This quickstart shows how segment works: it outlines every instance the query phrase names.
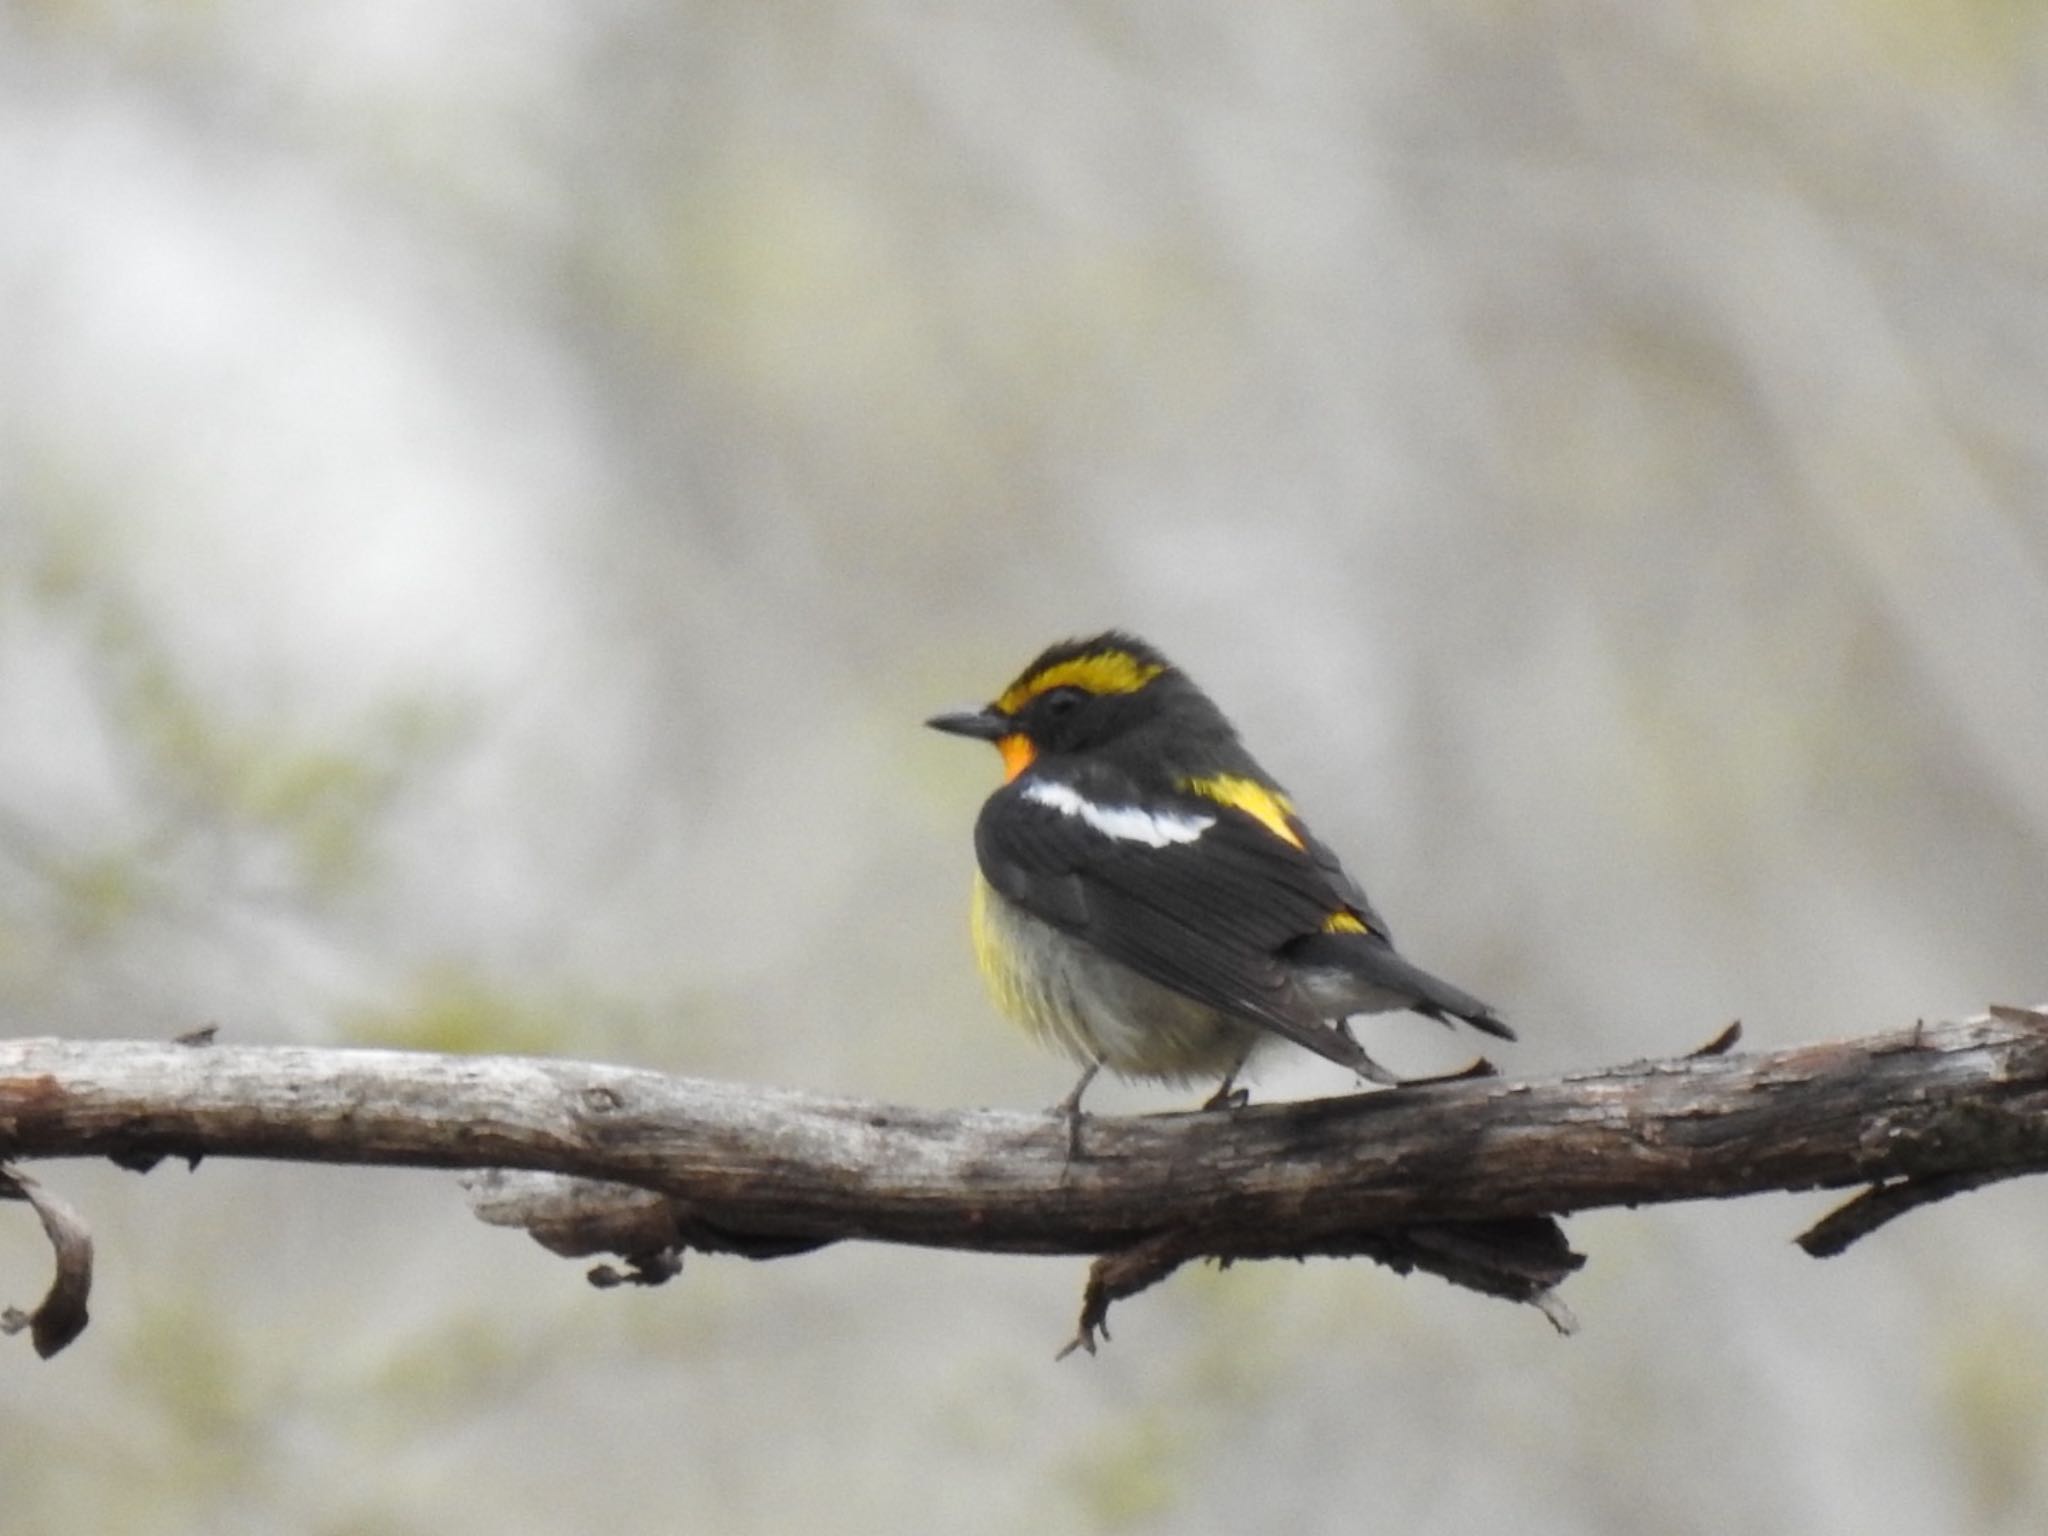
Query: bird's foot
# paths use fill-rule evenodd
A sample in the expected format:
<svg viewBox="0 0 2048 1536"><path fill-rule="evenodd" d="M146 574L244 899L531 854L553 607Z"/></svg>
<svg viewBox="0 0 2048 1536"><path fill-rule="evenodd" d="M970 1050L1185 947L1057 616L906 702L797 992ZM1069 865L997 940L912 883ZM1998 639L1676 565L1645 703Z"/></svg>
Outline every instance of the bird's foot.
<svg viewBox="0 0 2048 1536"><path fill-rule="evenodd" d="M1234 1085L1234 1074L1225 1077L1217 1089L1200 1107L1203 1112L1222 1110L1232 1111L1244 1108L1249 1102L1249 1089Z"/></svg>
<svg viewBox="0 0 2048 1536"><path fill-rule="evenodd" d="M1083 1095L1101 1069L1101 1062L1090 1063L1073 1088L1049 1112L1065 1120L1067 1135L1067 1157L1069 1162L1080 1160L1080 1131L1084 1116L1080 1106Z"/></svg>

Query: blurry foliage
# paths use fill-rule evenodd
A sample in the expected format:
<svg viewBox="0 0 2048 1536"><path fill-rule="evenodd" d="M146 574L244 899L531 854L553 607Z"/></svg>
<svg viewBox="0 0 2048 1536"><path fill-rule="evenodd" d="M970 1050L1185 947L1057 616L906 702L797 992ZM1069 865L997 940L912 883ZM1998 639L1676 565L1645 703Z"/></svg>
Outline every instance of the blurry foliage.
<svg viewBox="0 0 2048 1536"><path fill-rule="evenodd" d="M258 1032L440 1050L565 1052L948 1102L1045 1103L1066 1075L995 1034L962 938L968 827L992 771L917 733L922 714L987 694L1053 632L1123 621L1203 667L1426 959L1498 998L1526 1030L1509 1070L1688 1046L1739 1010L1769 1044L2027 990L2048 924L2038 726L2048 494L2046 8L2036 0L1142 7L302 7L35 0L0 14L0 690L31 670L0 752L0 999L22 1026L132 1031L235 1014ZM1236 1489L1299 1529L1713 1530L2038 1529L2047 1368L2037 1302L1984 1294L1981 1243L1894 1237L1852 1265L1761 1284L1672 1240L1708 1220L1589 1218L1581 1338L1353 1264L1257 1265L1177 1276L1098 1361L1042 1362L1080 1266L939 1290L923 1254L698 1265L664 1294L593 1301L553 1262L446 1271L472 1234L420 1224L363 1260L426 1312L396 1325L351 1272L325 1311L396 1342L367 1366L247 1319L293 1267L275 1255L226 1270L136 1255L90 1345L52 1373L0 1367L0 1532L313 1529L336 1536L613 1526L592 1508L732 1529L924 1528L947 1501L1001 1529L1204 1529ZM425 588L397 674L367 673L356 652L254 654L239 622L286 600L190 560L190 521L224 543L294 518L334 532L365 642L402 632L378 600ZM1912 1304L1947 1321L1869 1346L1901 1250L1923 1259ZM1775 1379L1765 1320L1819 1294L1798 1390ZM185 1221L154 1180L112 1197ZM442 599L485 569L483 619ZM1889 1359L1928 1395L1883 1401ZM452 666L445 624L484 641Z"/></svg>
<svg viewBox="0 0 2048 1536"><path fill-rule="evenodd" d="M94 704L100 729L124 772L122 822L141 822L149 832L111 847L71 848L51 841L15 813L13 849L48 885L56 921L80 937L104 938L141 912L205 897L175 876L181 855L201 846L227 858L226 869L262 870L260 895L309 902L343 894L371 873L377 839L394 798L429 765L442 759L456 736L455 712L418 698L393 699L359 720L309 722L289 704L262 709L197 684L123 583L118 540L90 517L64 515L45 524L15 583L0 576L0 592L29 600L28 622L74 637L78 685Z"/></svg>
<svg viewBox="0 0 2048 1536"><path fill-rule="evenodd" d="M2030 1529L2027 1512L2038 1508L2048 1464L2048 1320L2041 1315L2036 1292L2019 1300L1985 1304L1945 1318L1934 1330L1936 1383L1948 1420L1947 1444L1964 1469L1971 1500L1989 1528Z"/></svg>
<svg viewBox="0 0 2048 1536"><path fill-rule="evenodd" d="M182 1468L198 1490L238 1484L258 1474L268 1459L260 1436L251 1433L265 1421L266 1399L280 1378L279 1363L244 1319L225 1314L208 1297L167 1287L138 1298L135 1325L122 1331L123 1369L132 1390L151 1401L153 1420L170 1438L161 1450L161 1466Z"/></svg>
<svg viewBox="0 0 2048 1536"><path fill-rule="evenodd" d="M349 1395L374 1401L388 1396L406 1402L422 1413L435 1414L472 1410L476 1404L529 1379L545 1360L536 1358L536 1344L561 1343L560 1339L526 1341L480 1316L459 1316L390 1350L365 1381L350 1384ZM408 1432L403 1424L369 1425L395 1441L403 1440Z"/></svg>
<svg viewBox="0 0 2048 1536"><path fill-rule="evenodd" d="M1064 1476L1077 1493L1090 1530L1117 1531L1152 1523L1169 1514L1187 1494L1194 1449L1188 1442L1191 1431L1186 1417L1163 1403L1137 1409L1098 1431L1083 1448L1073 1452Z"/></svg>
<svg viewBox="0 0 2048 1536"><path fill-rule="evenodd" d="M1701 15L1729 53L1728 63L1746 74L1793 86L1812 83L1854 68L1881 68L1915 89L1938 91L2002 90L2012 88L2025 73L2029 43L2039 36L2042 10L2039 0L1833 0L1795 10L1759 3L1714 8Z"/></svg>
<svg viewBox="0 0 2048 1536"><path fill-rule="evenodd" d="M147 883L150 873L147 850L122 850L67 859L56 857L43 864L42 873L48 882L58 923L73 936L88 942L111 937L121 926L150 903Z"/></svg>
<svg viewBox="0 0 2048 1536"><path fill-rule="evenodd" d="M362 873L380 812L433 739L432 712L408 700L356 731L341 733L351 746L305 740L294 727L241 722L205 700L130 624L118 628L116 726L144 758L144 770L182 816L275 841L287 853L288 886L313 896L336 892Z"/></svg>
<svg viewBox="0 0 2048 1536"><path fill-rule="evenodd" d="M594 995L542 994L543 989L484 976L454 963L433 964L411 982L410 996L395 1006L367 1010L336 1021L337 1037L345 1043L461 1054L487 1053L565 1054L604 1036L603 1021L616 1009Z"/></svg>

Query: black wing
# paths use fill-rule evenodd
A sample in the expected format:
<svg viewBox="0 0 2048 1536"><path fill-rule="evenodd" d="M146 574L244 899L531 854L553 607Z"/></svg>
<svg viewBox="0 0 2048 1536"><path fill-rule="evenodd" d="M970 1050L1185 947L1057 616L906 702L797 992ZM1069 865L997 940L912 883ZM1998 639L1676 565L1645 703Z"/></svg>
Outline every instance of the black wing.
<svg viewBox="0 0 2048 1536"><path fill-rule="evenodd" d="M1344 870L1336 853L1312 833L1298 817L1289 816L1289 826L1302 841L1307 854L1324 876L1339 902L1365 923L1370 932L1391 945L1391 931L1370 903L1362 887Z"/></svg>
<svg viewBox="0 0 2048 1536"><path fill-rule="evenodd" d="M1103 830L1078 811L1033 800L1022 780L991 797L976 826L976 847L982 872L995 890L1049 924L1089 943L1142 975L1221 1011L1255 1022L1337 1063L1367 1072L1372 1065L1349 1035L1312 1013L1293 992L1282 947L1320 931L1332 914L1363 901L1347 879L1340 890L1322 862L1241 811L1191 796L1153 805L1172 817L1206 820L1198 836L1155 842ZM1130 807L1093 797L1117 826L1116 813Z"/></svg>

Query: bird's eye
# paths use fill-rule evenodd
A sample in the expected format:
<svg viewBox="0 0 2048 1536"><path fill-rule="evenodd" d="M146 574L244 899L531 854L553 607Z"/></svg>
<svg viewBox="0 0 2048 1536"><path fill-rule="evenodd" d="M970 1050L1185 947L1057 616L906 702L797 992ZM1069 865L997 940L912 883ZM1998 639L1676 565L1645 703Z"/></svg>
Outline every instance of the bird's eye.
<svg viewBox="0 0 2048 1536"><path fill-rule="evenodd" d="M1048 720L1060 720L1072 715L1088 696L1084 690L1073 686L1061 686L1050 690L1042 696L1039 707Z"/></svg>

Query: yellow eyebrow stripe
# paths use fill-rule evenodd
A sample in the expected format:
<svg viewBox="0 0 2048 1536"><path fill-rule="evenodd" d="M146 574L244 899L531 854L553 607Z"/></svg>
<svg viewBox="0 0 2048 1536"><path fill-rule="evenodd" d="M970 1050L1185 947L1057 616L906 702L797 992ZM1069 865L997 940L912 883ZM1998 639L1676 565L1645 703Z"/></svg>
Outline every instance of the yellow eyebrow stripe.
<svg viewBox="0 0 2048 1536"><path fill-rule="evenodd" d="M1015 682L996 702L996 709L1013 716L1034 698L1056 687L1073 686L1098 695L1135 693L1165 670L1161 665L1140 662L1127 652L1113 650L1093 653L1063 661Z"/></svg>
<svg viewBox="0 0 2048 1536"><path fill-rule="evenodd" d="M1252 816L1276 836L1305 852L1305 844L1290 822L1295 808L1287 796L1247 777L1225 774L1183 780L1183 787L1193 793Z"/></svg>
<svg viewBox="0 0 2048 1536"><path fill-rule="evenodd" d="M1346 909L1331 915L1322 925L1322 931L1332 933L1372 933L1371 928L1354 913Z"/></svg>

